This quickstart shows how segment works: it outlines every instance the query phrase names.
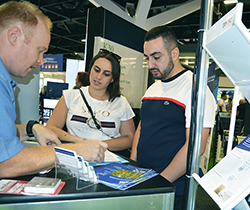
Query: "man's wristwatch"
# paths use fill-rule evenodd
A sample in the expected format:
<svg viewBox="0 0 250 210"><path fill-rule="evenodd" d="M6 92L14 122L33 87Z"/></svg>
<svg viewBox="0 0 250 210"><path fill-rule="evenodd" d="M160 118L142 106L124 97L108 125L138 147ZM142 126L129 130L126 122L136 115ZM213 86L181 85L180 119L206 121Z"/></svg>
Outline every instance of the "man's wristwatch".
<svg viewBox="0 0 250 210"><path fill-rule="evenodd" d="M32 131L32 129L35 124L39 124L40 123L34 120L30 120L30 122L29 120L26 126L26 132L29 137L34 137L34 135Z"/></svg>

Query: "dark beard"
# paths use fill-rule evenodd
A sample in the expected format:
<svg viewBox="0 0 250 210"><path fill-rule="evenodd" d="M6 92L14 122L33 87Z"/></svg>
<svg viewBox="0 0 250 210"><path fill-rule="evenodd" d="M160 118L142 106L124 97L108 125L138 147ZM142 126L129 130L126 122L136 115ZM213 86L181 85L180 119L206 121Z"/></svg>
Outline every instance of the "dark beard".
<svg viewBox="0 0 250 210"><path fill-rule="evenodd" d="M172 58L171 60L171 56L170 59L166 68L161 72L159 69L155 68L149 69L152 70L159 70L157 71L161 74L159 75L153 75L155 79L160 80L166 80L171 73L174 67L174 64Z"/></svg>

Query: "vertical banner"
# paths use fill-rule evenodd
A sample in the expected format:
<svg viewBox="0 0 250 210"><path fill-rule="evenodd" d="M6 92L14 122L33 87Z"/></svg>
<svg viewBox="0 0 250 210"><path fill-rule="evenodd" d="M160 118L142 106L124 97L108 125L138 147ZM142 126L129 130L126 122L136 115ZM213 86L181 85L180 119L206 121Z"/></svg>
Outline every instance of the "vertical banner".
<svg viewBox="0 0 250 210"><path fill-rule="evenodd" d="M43 58L44 64L40 67L41 71L50 72L62 72L63 68L63 54L58 54L54 55L44 55Z"/></svg>
<svg viewBox="0 0 250 210"><path fill-rule="evenodd" d="M208 73L208 80L207 84L214 96L216 101L217 101L217 96L219 80L219 77L214 74L215 68L216 67L216 63L214 62L209 66ZM213 128L212 128L208 137L206 146L204 154L201 156L200 161L200 167L205 175L206 171L207 173L208 167L211 147L213 134Z"/></svg>
<svg viewBox="0 0 250 210"><path fill-rule="evenodd" d="M211 146L213 134L213 128L211 128L207 141L205 151L201 157L200 160L200 167L204 175L205 174L206 174L208 170L209 161L210 155Z"/></svg>
<svg viewBox="0 0 250 210"><path fill-rule="evenodd" d="M208 86L213 94L215 98L216 102L217 100L218 87L219 83L219 77L214 74L215 69L216 65L216 63L214 62L209 66L208 73Z"/></svg>
<svg viewBox="0 0 250 210"><path fill-rule="evenodd" d="M121 60L120 65L121 65L120 88L121 92L123 96L125 96L132 108L141 108L141 99L145 92L147 87L148 70L147 65L144 64L144 57L143 53L136 51L124 46L111 41L101 37L95 37L94 48L93 56L97 54L100 48L103 48L110 51L115 53L121 56Z"/></svg>

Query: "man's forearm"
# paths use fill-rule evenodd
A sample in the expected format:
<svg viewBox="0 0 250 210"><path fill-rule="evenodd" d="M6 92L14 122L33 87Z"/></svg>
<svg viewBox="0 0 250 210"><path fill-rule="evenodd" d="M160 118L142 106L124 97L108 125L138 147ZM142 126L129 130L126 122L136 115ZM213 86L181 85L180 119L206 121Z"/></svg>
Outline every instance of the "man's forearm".
<svg viewBox="0 0 250 210"><path fill-rule="evenodd" d="M168 181L173 182L186 173L187 152L187 145L184 145L179 151L174 158L170 164L162 171L160 175L167 179Z"/></svg>
<svg viewBox="0 0 250 210"><path fill-rule="evenodd" d="M182 148L179 151L171 162L160 174L171 182L175 181L177 179L186 173L187 154L189 141L189 137L190 129L186 129L186 135L187 137L186 142ZM210 130L210 128L203 128L202 136L201 149L201 153L198 155L202 155L204 153L208 137Z"/></svg>
<svg viewBox="0 0 250 210"><path fill-rule="evenodd" d="M140 121L139 123L133 139L130 158L131 159L135 161L137 161L137 147L139 139L141 126L140 127L141 123Z"/></svg>
<svg viewBox="0 0 250 210"><path fill-rule="evenodd" d="M20 140L21 142L25 142L24 141L29 139L28 135L27 137L26 129L26 125L28 124L19 124L17 125L16 123L17 132L17 136Z"/></svg>
<svg viewBox="0 0 250 210"><path fill-rule="evenodd" d="M0 163L0 177L13 177L37 173L54 167L54 148L52 147L32 146L29 146L25 147L18 153L9 159Z"/></svg>

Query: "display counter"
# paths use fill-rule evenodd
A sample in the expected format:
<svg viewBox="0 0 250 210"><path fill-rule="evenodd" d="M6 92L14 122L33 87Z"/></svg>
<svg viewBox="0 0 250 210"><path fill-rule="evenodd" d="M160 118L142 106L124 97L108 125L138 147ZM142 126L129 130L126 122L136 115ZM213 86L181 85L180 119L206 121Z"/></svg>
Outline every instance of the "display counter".
<svg viewBox="0 0 250 210"><path fill-rule="evenodd" d="M165 209L169 210L173 209L175 190L175 186L159 175L158 175L135 186L127 190L123 191L114 189L101 184L96 184L82 190L76 190L76 179L72 178L66 181L65 185L58 195L41 196L25 195L0 195L0 210L4 209L13 210L19 210L26 209L24 210L58 209L63 210L73 209L75 210L80 209L97 210L95 209L106 210L110 210L114 209L118 210L133 210L144 209L142 210L153 209L161 210ZM35 176L26 176L11 179L25 180L29 180ZM53 170L45 176L54 177L54 170ZM139 164L131 160L129 164L140 166Z"/></svg>

